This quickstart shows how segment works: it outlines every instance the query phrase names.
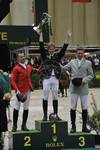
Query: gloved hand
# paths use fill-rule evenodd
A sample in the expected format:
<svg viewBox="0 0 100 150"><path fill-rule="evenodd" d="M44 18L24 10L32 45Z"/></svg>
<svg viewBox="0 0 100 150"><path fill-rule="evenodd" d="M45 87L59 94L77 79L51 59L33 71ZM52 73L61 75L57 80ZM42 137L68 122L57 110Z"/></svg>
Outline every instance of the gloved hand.
<svg viewBox="0 0 100 150"><path fill-rule="evenodd" d="M65 38L65 42L63 43L69 43L69 41L72 35L72 32L68 31L66 37Z"/></svg>

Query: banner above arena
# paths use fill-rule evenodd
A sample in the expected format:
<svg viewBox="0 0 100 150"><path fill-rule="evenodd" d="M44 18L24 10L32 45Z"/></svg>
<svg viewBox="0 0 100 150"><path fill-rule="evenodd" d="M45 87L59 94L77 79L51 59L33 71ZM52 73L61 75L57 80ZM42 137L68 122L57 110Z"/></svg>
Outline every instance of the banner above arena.
<svg viewBox="0 0 100 150"><path fill-rule="evenodd" d="M91 2L91 0L72 0L72 2L79 2L83 3L87 2Z"/></svg>
<svg viewBox="0 0 100 150"><path fill-rule="evenodd" d="M38 34L34 31L32 26L12 26L4 25L6 26L1 25L0 28L0 44L5 44L9 45L10 49L13 49L29 45L35 46L39 44L39 35L36 35ZM44 37L44 41L47 43L49 41L49 37L47 32Z"/></svg>

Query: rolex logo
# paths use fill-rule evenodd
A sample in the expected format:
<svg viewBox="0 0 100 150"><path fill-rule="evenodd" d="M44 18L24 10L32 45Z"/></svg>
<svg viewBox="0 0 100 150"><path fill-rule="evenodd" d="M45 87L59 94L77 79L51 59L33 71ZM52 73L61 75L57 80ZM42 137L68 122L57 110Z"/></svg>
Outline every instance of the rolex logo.
<svg viewBox="0 0 100 150"><path fill-rule="evenodd" d="M52 138L53 142L57 142L57 136L55 134Z"/></svg>

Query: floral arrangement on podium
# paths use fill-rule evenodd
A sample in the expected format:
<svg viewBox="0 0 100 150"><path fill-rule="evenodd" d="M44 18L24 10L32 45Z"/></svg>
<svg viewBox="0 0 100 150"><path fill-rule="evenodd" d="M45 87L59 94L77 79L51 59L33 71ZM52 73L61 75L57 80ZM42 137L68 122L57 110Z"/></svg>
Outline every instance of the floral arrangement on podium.
<svg viewBox="0 0 100 150"><path fill-rule="evenodd" d="M91 115L89 115L88 120L88 125L90 126L91 130L94 130L98 136L100 133L100 109L98 109L95 98L94 97L93 93L91 93L92 100L91 105L93 110L93 114Z"/></svg>

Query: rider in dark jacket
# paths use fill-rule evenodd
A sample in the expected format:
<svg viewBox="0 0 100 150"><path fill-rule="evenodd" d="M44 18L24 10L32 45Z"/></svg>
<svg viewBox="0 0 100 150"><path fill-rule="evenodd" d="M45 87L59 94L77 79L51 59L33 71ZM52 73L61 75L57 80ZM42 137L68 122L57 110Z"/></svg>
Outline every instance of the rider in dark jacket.
<svg viewBox="0 0 100 150"><path fill-rule="evenodd" d="M53 107L54 113L57 117L58 111L58 92L59 84L59 80L61 73L61 68L59 64L61 60L62 56L63 57L68 46L67 42L68 38L69 40L70 34L67 34L67 39L64 44L62 48L58 51L55 51L55 47L54 43L50 43L48 46L48 49L45 49L43 41L43 36L41 31L40 36L40 41L39 39L40 45L40 50L42 61L42 67L43 83L43 111L44 115L43 117L43 121L46 121L47 119L48 100L50 90L52 91Z"/></svg>

